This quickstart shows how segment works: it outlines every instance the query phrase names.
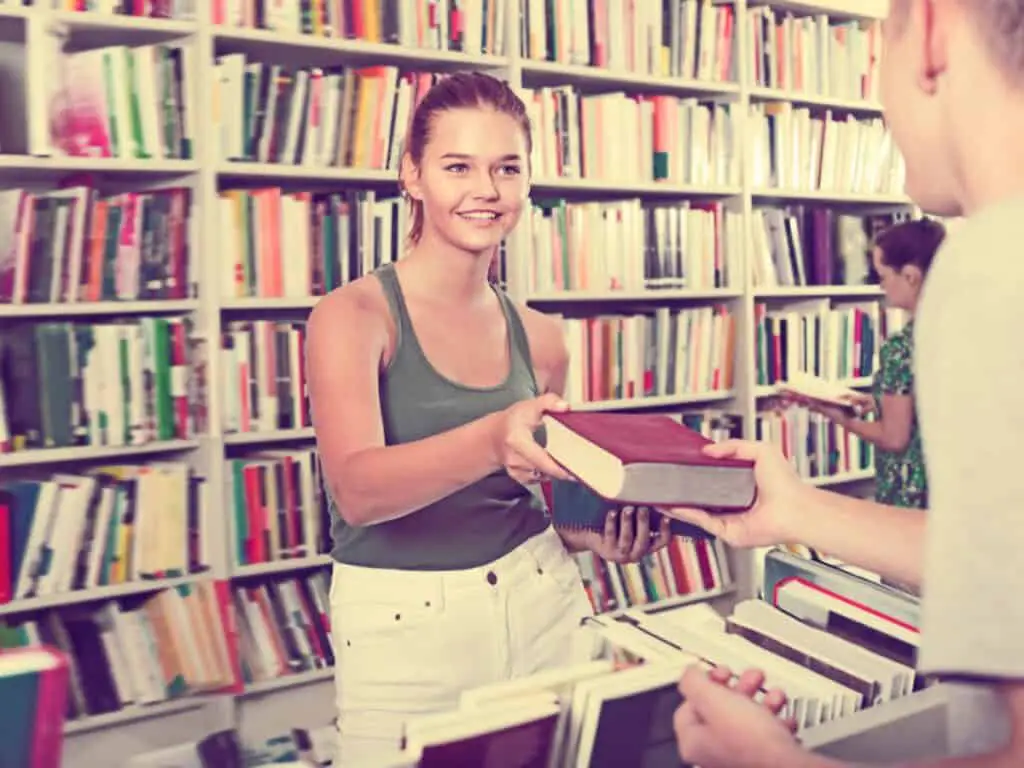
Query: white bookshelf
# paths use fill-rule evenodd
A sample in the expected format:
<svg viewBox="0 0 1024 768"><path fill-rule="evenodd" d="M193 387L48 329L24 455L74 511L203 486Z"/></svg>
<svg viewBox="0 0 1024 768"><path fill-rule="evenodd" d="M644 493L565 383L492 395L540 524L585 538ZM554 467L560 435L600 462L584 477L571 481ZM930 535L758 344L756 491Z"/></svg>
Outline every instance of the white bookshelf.
<svg viewBox="0 0 1024 768"><path fill-rule="evenodd" d="M385 170L313 167L222 161L212 143L211 85L215 56L227 52L309 65L385 63L434 72L471 68L489 71L517 86L574 85L589 92L628 91L722 100L733 104L741 182L735 186L695 186L658 183L614 183L576 179L533 179L533 194L580 200L718 200L742 216L745 236L741 251L744 265L750 250L748 231L755 204L816 202L856 210L886 210L909 205L901 196L754 189L748 177L747 105L770 100L877 117L879 105L755 87L745 82L706 82L530 60L519 56L518 4L507 0L508 56L473 55L247 29L217 28L204 16L194 21L167 21L0 6L0 68L21 70L17 83L0 82L0 100L9 105L12 91L22 100L23 109L0 123L0 178L6 186L32 185L44 188L70 174L89 173L115 188L148 189L184 184L193 194L191 259L199 270L199 298L176 301L107 302L54 305L0 305L0 323L14 318L57 319L190 314L198 334L207 340L208 434L199 439L132 446L43 450L0 455L0 472L100 461L138 462L156 457L184 456L218 494L225 485L226 458L234 452L292 444L314 445L312 429L224 434L223 370L217 353L222 326L233 318L260 317L303 318L316 303L316 297L224 299L219 286L217 192L225 185L271 185L328 190L344 187L395 191L396 173ZM172 41L191 47L195 54L195 159L156 161L74 158L46 155L38 139L46 114L39 93L48 74L40 69L44 50L56 37L75 47ZM195 698L156 707L141 707L72 724L67 729L67 766L109 764L110 755L127 755L193 739L219 727L238 725L255 734L256 723L274 722L274 712L293 712L297 722L332 718L331 674L320 671L252 686L242 695ZM699 306L724 302L736 316L735 387L726 391L579 404L585 409L718 409L739 415L749 437L761 399L773 393L755 385L754 302L782 303L809 298L881 300L881 292L874 286L826 286L754 288L746 268L739 283L723 289L540 292L519 297L547 312L638 305ZM228 546L230 525L227 513L214 517L219 554L212 572L185 578L231 579L327 567L330 560L322 556L235 569ZM853 17L883 16L886 0L776 0L775 8ZM45 607L145 592L178 582L144 582L123 587L62 595L2 606L1 615ZM706 597L748 596L753 589L749 558L733 554L730 568L738 589L726 588ZM857 472L813 481L863 493L872 473ZM529 241L527 215L508 244L512 259ZM735 53L743 72L750 53L744 35L737 35ZM765 4L755 0L735 0L736 18L742 20L748 6Z"/></svg>

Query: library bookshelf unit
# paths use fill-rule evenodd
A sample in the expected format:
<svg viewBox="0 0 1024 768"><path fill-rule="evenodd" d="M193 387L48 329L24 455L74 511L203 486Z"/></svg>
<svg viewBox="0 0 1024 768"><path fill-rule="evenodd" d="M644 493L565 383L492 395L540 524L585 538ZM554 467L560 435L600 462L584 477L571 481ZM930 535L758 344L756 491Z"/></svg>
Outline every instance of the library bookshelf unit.
<svg viewBox="0 0 1024 768"><path fill-rule="evenodd" d="M220 602L270 610L259 585L273 579L303 581L275 592L275 601L323 608L329 561L316 505L315 442L301 387L303 320L322 293L377 266L405 222L395 179L402 127L429 75L473 68L495 74L521 89L534 126L531 205L501 254L498 276L517 299L564 317L574 360L567 395L577 408L680 412L711 435L739 434L802 444L823 425L781 423L769 408L776 380L796 366L865 387L884 321L881 291L862 274L865 227L908 212L897 159L882 130L873 71L855 71L877 55L877 28L886 4L867 0L679 1L679 14L664 20L666 52L645 54L661 18L600 18L621 37L588 30L588 16L546 25L540 0L491 0L465 4L455 46L444 13L441 32L429 26L425 0L406 4L423 15L361 16L362 35L326 36L347 3L324 3L324 18L302 17L300 3L226 2L167 2L190 11L177 19L59 11L38 0L34 7L0 6L0 176L0 213L14 259L0 265L0 320L34 372L48 445L0 454L1 482L102 472L131 487L138 504L132 564L80 561L32 593L0 604L3 623L117 603L117 622L158 591L194 596L207 583ZM334 711L330 669L313 668L226 690L211 683L205 693L122 707L68 721L67 765L103 764L233 727L256 739L296 726L322 726ZM871 459L833 435L828 457L793 456L810 481L862 493L870 488ZM651 603L663 607L700 599L730 600L756 590L750 556L730 551L714 584ZM265 503L290 510L252 534L238 500L272 474L290 496ZM175 522L147 526L143 500L176 507ZM45 362L86 348L92 355L78 373ZM33 194L31 227L25 227L15 189ZM800 255L800 241L833 255L827 264ZM57 222L72 245L32 234ZM809 239L843 227L846 244ZM40 279L34 264L45 257L63 259ZM51 398L45 381L64 376L67 389ZM228 635L239 630L229 609L220 618ZM73 417L72 429L52 423L57 412ZM115 482L112 508L127 497ZM816 329L827 344L801 340ZM13 425L21 404L5 403ZM836 272L843 248L854 259ZM615 17L615 3L593 2Z"/></svg>

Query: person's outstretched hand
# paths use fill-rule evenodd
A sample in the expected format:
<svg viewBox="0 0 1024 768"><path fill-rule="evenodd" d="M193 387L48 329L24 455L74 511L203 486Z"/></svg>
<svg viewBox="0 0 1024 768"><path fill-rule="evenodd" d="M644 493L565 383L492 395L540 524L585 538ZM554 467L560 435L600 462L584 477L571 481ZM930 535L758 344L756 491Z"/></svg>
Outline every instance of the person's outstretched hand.
<svg viewBox="0 0 1024 768"><path fill-rule="evenodd" d="M764 680L760 672L750 670L742 674L734 686L728 685L729 670L714 670L707 672L698 666L691 666L685 672L679 685L683 699L674 716L674 727L679 755L684 763L712 768L804 768L810 756L801 749L794 737L792 723L777 716L785 702L785 697L778 691L768 692L761 703L756 703L752 698Z"/></svg>
<svg viewBox="0 0 1024 768"><path fill-rule="evenodd" d="M777 446L771 443L740 440L730 440L706 446L704 454L717 458L734 458L754 461L757 498L750 510L733 513L710 513L705 510L685 507L675 507L661 510L666 514L698 526L732 546L745 547L762 546L799 541L799 516L807 506L806 499L813 489L803 482Z"/></svg>

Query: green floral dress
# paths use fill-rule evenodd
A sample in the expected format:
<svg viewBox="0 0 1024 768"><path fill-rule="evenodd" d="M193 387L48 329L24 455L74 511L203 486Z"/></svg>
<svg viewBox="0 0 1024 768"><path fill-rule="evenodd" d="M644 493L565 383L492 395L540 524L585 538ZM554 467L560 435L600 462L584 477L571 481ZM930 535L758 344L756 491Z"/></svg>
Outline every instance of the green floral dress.
<svg viewBox="0 0 1024 768"><path fill-rule="evenodd" d="M875 448L876 489L876 502L896 506L926 509L928 502L927 479L916 412L912 422L910 442L902 452L891 452ZM913 322L908 322L901 330L885 341L880 350L880 367L873 379L873 392L879 416L882 417L882 396L886 394L895 395L914 395L913 358Z"/></svg>

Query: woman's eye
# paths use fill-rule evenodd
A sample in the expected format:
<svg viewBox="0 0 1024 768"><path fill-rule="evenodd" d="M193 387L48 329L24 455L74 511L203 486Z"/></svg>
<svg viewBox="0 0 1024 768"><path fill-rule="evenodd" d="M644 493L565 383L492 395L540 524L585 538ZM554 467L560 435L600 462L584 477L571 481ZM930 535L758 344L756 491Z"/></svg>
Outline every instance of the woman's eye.
<svg viewBox="0 0 1024 768"><path fill-rule="evenodd" d="M464 163L454 163L447 166L446 169L447 171L455 173L462 173L468 170L468 165Z"/></svg>
<svg viewBox="0 0 1024 768"><path fill-rule="evenodd" d="M513 176L520 174L521 171L519 165L506 165L501 168L501 174Z"/></svg>

